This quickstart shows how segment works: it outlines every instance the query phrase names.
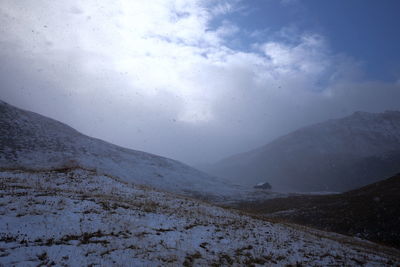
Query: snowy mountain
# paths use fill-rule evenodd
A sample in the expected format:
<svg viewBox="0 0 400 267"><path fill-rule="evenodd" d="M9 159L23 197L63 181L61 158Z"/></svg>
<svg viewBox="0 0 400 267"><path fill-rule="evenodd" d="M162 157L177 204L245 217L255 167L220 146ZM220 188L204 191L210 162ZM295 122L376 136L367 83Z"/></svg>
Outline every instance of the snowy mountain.
<svg viewBox="0 0 400 267"><path fill-rule="evenodd" d="M388 111L377 114L362 112L357 112L350 116L340 119L331 120L300 129L278 139L258 149L249 152L236 155L223 160L208 168L208 172L238 183L246 185L253 185L261 182L268 181L274 190L305 191L343 191L359 187L377 181L383 177L388 177L400 171L400 111Z"/></svg>
<svg viewBox="0 0 400 267"><path fill-rule="evenodd" d="M399 251L366 241L297 226L274 223L191 199L120 181L114 177L79 168L54 171L0 171L0 266L214 266L395 266L400 264Z"/></svg>
<svg viewBox="0 0 400 267"><path fill-rule="evenodd" d="M240 187L224 182L176 161L147 153L123 148L82 134L68 126L59 122L34 113L22 110L0 101L0 169L49 170L78 167L113 176L128 182L151 186L155 188L186 195L201 197L211 197L215 200L232 197L239 198L245 195L253 197L254 195Z"/></svg>
<svg viewBox="0 0 400 267"><path fill-rule="evenodd" d="M298 226L275 223L231 209L227 209L197 200L192 196L228 203L235 200L255 200L276 196L271 193L247 191L240 187L227 184L178 162L146 153L122 148L84 135L61 123L34 113L21 110L2 102L0 108L0 266L156 266L199 266L316 265L320 266L365 264L369 266L395 265L400 263L399 251L362 240Z"/></svg>

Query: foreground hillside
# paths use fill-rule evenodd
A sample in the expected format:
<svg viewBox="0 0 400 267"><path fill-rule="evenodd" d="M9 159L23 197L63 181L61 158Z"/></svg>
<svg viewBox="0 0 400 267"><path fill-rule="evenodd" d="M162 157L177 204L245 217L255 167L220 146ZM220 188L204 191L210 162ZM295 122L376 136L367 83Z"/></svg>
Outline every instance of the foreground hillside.
<svg viewBox="0 0 400 267"><path fill-rule="evenodd" d="M350 116L340 119L332 120L302 128L278 139L258 149L252 151L227 158L205 169L210 173L223 177L232 182L247 185L254 185L260 182L268 181L272 186L274 190L291 191L303 191L307 192L316 191L346 191L372 183L400 172L400 111L387 111L382 113L357 112Z"/></svg>
<svg viewBox="0 0 400 267"><path fill-rule="evenodd" d="M400 264L399 252L375 244L309 229L275 224L190 199L126 183L112 177L81 169L65 169L56 171L31 172L21 171L4 171L0 173L0 211L1 215L0 228L0 265L9 266L51 266L91 266L95 265L110 266L128 265L135 266L196 266L267 265L353 265L365 264L369 266L379 266Z"/></svg>
<svg viewBox="0 0 400 267"><path fill-rule="evenodd" d="M255 196L252 192L248 192L242 188L222 181L176 161L147 153L123 148L82 134L68 126L59 122L31 112L22 110L0 101L0 169L24 169L47 170L58 168L82 167L118 177L126 181L150 186L160 189L182 194L212 199L216 201L225 200L233 197L239 198L245 195L249 197Z"/></svg>
<svg viewBox="0 0 400 267"><path fill-rule="evenodd" d="M290 222L306 225L329 231L352 235L393 246L400 248L400 174L387 179L361 188L341 194L331 195L311 195L295 196L284 198L280 198L258 202L241 203L239 208L249 211Z"/></svg>

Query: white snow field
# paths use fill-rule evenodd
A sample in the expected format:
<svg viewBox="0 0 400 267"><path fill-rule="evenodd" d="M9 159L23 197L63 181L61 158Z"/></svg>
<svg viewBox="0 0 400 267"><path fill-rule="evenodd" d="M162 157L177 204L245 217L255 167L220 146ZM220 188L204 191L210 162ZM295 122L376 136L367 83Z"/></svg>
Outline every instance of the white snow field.
<svg viewBox="0 0 400 267"><path fill-rule="evenodd" d="M273 223L232 210L220 208L200 201L124 182L114 177L79 168L54 171L20 171L16 170L0 172L0 266L206 266L353 266L395 266L400 264L399 251L362 240L296 226Z"/></svg>

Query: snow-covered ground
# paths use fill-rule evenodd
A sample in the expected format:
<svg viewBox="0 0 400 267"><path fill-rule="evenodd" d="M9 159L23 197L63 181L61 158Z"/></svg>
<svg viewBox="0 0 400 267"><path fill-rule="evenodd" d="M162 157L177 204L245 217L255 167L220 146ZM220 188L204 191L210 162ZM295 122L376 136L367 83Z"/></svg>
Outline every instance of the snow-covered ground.
<svg viewBox="0 0 400 267"><path fill-rule="evenodd" d="M188 198L121 181L115 177L99 174L91 170L73 169L61 171L0 171L0 266L37 266L41 264L47 266L54 264L58 266L202 266L275 265L298 264L318 266L337 265L395 266L400 264L399 251L361 240L304 228L274 223Z"/></svg>

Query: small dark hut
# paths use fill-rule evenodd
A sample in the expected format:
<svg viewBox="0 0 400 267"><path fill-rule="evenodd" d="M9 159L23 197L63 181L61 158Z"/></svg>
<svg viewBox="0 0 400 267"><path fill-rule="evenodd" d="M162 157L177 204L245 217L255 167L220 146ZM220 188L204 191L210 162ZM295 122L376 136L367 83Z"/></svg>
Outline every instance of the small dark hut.
<svg viewBox="0 0 400 267"><path fill-rule="evenodd" d="M261 189L268 190L272 189L272 186L267 182L262 182L264 183L260 183L254 186L255 189Z"/></svg>

